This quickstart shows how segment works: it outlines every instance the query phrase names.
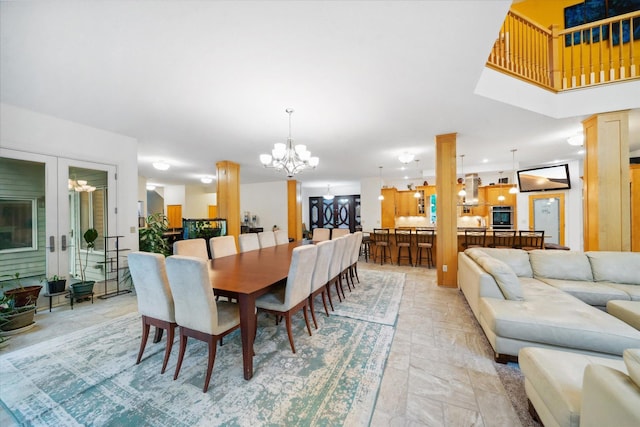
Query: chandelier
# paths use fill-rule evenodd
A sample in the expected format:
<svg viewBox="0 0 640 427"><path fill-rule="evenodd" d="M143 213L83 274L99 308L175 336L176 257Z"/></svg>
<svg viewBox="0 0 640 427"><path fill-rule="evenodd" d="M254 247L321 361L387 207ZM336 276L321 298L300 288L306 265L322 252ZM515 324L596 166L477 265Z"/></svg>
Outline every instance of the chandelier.
<svg viewBox="0 0 640 427"><path fill-rule="evenodd" d="M269 167L286 172L288 178L292 177L296 174L308 168L315 168L319 163L319 157L311 157L311 152L307 150L305 145L298 144L293 147L291 133L291 114L295 111L292 109L285 109L289 116L289 136L287 140L287 144L281 143L274 144L271 154L260 154L260 160L264 167Z"/></svg>

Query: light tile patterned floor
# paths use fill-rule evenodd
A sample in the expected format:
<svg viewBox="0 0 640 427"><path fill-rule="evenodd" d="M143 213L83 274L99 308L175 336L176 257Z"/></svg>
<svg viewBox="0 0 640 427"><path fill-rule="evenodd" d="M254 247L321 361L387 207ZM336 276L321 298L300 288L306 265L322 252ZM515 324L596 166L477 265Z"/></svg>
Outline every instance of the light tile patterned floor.
<svg viewBox="0 0 640 427"><path fill-rule="evenodd" d="M375 426L521 426L520 422L509 400L493 366L491 349L460 292L456 289L437 287L435 269L391 266L360 262L359 269L389 269L407 274L403 297L394 340L371 423ZM103 300L95 298L95 303L85 302L76 304L73 311L68 305L54 308L51 314L43 307L37 316L37 324L31 331L13 337L10 344L0 351L8 352L137 310L136 299L132 293ZM0 426L12 426L7 413L0 408Z"/></svg>

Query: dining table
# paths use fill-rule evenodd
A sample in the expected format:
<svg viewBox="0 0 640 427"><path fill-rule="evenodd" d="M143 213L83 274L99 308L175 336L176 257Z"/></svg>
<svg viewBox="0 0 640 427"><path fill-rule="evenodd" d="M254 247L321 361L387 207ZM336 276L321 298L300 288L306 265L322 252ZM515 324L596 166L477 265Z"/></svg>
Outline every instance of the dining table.
<svg viewBox="0 0 640 427"><path fill-rule="evenodd" d="M239 307L243 362L244 379L249 380L253 377L253 346L256 329L256 298L268 292L270 288L287 278L293 250L306 242L299 241L274 246L209 260L208 264L211 286L216 294L237 299Z"/></svg>

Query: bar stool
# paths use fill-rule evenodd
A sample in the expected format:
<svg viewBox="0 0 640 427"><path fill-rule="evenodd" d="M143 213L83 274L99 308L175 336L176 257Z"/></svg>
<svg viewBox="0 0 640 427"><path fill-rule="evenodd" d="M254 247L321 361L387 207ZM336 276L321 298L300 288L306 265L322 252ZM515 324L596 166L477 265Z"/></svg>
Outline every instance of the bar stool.
<svg viewBox="0 0 640 427"><path fill-rule="evenodd" d="M463 245L464 249L475 247L485 247L486 237L486 229L479 230L465 229L464 232L464 240Z"/></svg>
<svg viewBox="0 0 640 427"><path fill-rule="evenodd" d="M422 265L423 251L424 251L427 262L428 268L432 268L434 264L433 261L432 251L435 234L435 229L417 228L416 231L417 253L416 258L416 266Z"/></svg>
<svg viewBox="0 0 640 427"><path fill-rule="evenodd" d="M382 254L380 254L380 261L381 266L387 258L392 264L392 259L390 250L389 245L389 229L374 229L371 236L371 240L374 244L375 250L373 258L375 262L379 254L379 251L382 250Z"/></svg>
<svg viewBox="0 0 640 427"><path fill-rule="evenodd" d="M365 260L365 262L368 262L368 260L370 253L370 245L371 239L369 234L364 234L363 232L363 237L360 248L360 252L359 256L364 256Z"/></svg>
<svg viewBox="0 0 640 427"><path fill-rule="evenodd" d="M400 265L401 263L401 259L406 259L409 261L409 265L413 266L411 250L412 242L412 230L405 228L397 228L395 232L396 245L398 249L397 264ZM408 254L406 256L402 256L402 250L405 249Z"/></svg>

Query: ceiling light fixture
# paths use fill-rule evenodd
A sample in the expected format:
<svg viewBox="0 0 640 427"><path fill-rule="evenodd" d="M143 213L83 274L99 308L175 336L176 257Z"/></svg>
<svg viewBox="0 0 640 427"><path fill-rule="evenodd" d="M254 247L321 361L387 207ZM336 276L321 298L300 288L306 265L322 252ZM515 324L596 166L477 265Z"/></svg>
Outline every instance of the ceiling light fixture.
<svg viewBox="0 0 640 427"><path fill-rule="evenodd" d="M509 190L510 195L511 194L515 194L519 193L518 185L516 176L515 159L515 152L518 150L514 148L514 149L511 150L512 154L513 182L513 184Z"/></svg>
<svg viewBox="0 0 640 427"><path fill-rule="evenodd" d="M414 154L408 152L404 152L406 153L401 154L398 158L402 163L407 164L414 160L415 156Z"/></svg>
<svg viewBox="0 0 640 427"><path fill-rule="evenodd" d="M381 201L384 200L384 197L382 193L382 187L383 189L382 182L382 170L383 166L379 166L380 182L380 194L377 199Z"/></svg>
<svg viewBox="0 0 640 427"><path fill-rule="evenodd" d="M164 171L169 169L170 167L171 166L167 163L163 161L158 161L153 163L153 167L158 170Z"/></svg>
<svg viewBox="0 0 640 427"><path fill-rule="evenodd" d="M463 153L461 156L460 154L461 162L461 169L463 180L463 185L462 189L458 192L458 196L463 197L467 196L466 195L466 193L464 185L464 177L465 179L463 162L465 156Z"/></svg>
<svg viewBox="0 0 640 427"><path fill-rule="evenodd" d="M328 200L333 200L335 196L330 192L330 185L328 185L327 188L327 192L324 196L323 194L323 199Z"/></svg>
<svg viewBox="0 0 640 427"><path fill-rule="evenodd" d="M575 146L582 146L584 143L584 134L581 132L567 138L567 141L570 145Z"/></svg>
<svg viewBox="0 0 640 427"><path fill-rule="evenodd" d="M212 183L213 179L211 176L204 176L200 178L200 181L204 184L208 184Z"/></svg>
<svg viewBox="0 0 640 427"><path fill-rule="evenodd" d="M288 178L292 177L296 174L308 168L315 168L319 163L319 157L311 157L311 152L307 150L305 145L299 144L293 147L291 133L291 114L295 111L292 109L285 110L289 115L289 136L287 140L287 144L281 143L275 143L271 154L260 154L260 160L264 167L270 167L280 171L286 172Z"/></svg>
<svg viewBox="0 0 640 427"><path fill-rule="evenodd" d="M155 190L156 186L152 184L147 184L146 186L146 190L148 191L152 191Z"/></svg>
<svg viewBox="0 0 640 427"><path fill-rule="evenodd" d="M415 160L416 168L417 172L418 180L420 180L420 171L418 167L418 164L419 160L417 159ZM414 197L417 198L421 198L421 193L417 188L419 184L418 182L418 184L416 187L416 192L414 193Z"/></svg>
<svg viewBox="0 0 640 427"><path fill-rule="evenodd" d="M502 189L503 185L502 178L503 171L499 171L500 178L499 179L500 193L497 198L497 199L499 202L503 202L505 200L505 196L502 193Z"/></svg>
<svg viewBox="0 0 640 427"><path fill-rule="evenodd" d="M96 187L89 185L87 181L85 180L77 180L69 179L68 182L68 186L69 190L73 190L77 192L92 192L96 190Z"/></svg>

